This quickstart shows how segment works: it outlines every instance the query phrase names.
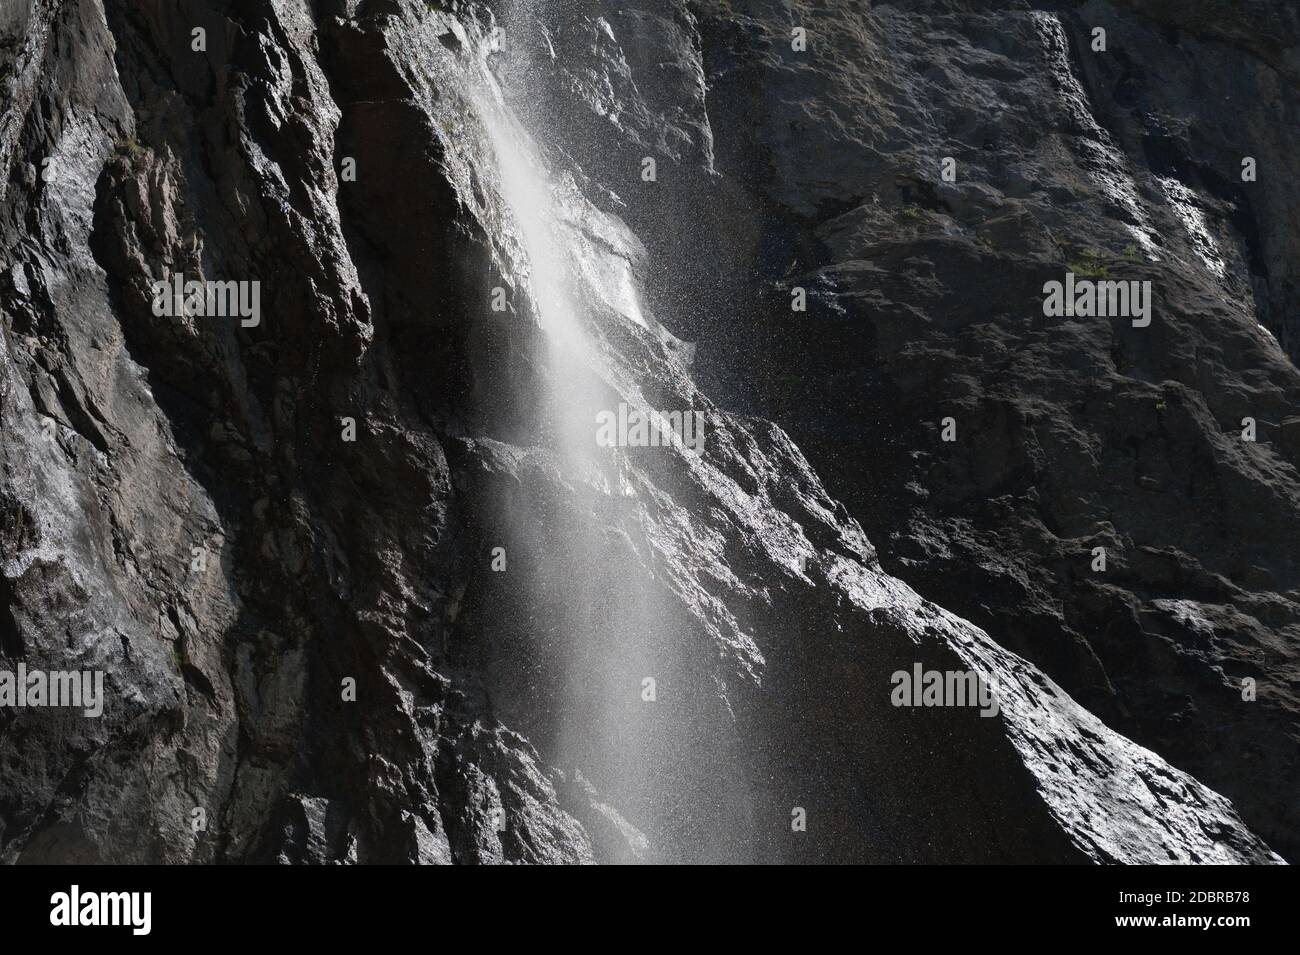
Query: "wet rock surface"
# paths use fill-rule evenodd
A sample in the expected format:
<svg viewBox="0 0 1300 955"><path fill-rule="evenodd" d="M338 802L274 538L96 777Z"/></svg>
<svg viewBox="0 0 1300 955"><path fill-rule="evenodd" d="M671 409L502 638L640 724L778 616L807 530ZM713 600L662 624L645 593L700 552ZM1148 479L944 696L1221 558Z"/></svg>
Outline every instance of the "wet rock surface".
<svg viewBox="0 0 1300 955"><path fill-rule="evenodd" d="M1214 4L1031 9L1021 4L932 3L823 10L781 3L475 4L388 0L238 4L40 0L0 20L0 668L102 669L107 687L104 716L0 707L0 860L7 862L1278 862L1296 846L1296 455L1287 169L1292 50L1284 5L1250 5L1272 28L1207 26ZM568 250L593 290L580 362L544 330L543 272L522 236L498 119L526 116ZM701 411L709 423L703 454L672 446L575 455L553 410L570 391L600 409L629 403ZM1156 283L1154 322L1043 318L1040 288L1073 261ZM151 282L174 272L205 280L261 280L260 323L155 315ZM891 706L891 673L974 670L996 688L999 712ZM1112 57L1083 58L1092 23L1107 25ZM1232 185L1246 149L1265 171L1255 184ZM789 50L792 16L809 29L809 53ZM1203 84L1220 82L1239 107L1219 109ZM809 288L809 312L790 314L792 286ZM1225 63L1211 78L1177 50ZM958 158L957 182L941 182L938 159ZM1257 443L1239 440L1245 415L1260 422ZM1088 569L1096 545L1110 554L1106 574ZM939 440L942 417L956 418L958 442ZM644 313L621 293L645 285ZM484 55L499 24L506 49Z"/></svg>
<svg viewBox="0 0 1300 955"><path fill-rule="evenodd" d="M1264 3L1218 18L1198 4L983 5L879 3L847 23L841 13L801 18L821 44L806 58L777 43L775 12L738 22L723 5L700 5L711 110L749 117L732 143L715 128L716 171L757 195L754 222L784 222L784 235L770 229L752 268L773 279L770 293L716 326L727 343L713 352L703 330L699 361L788 430L879 546L885 567L1037 664L1107 722L1232 797L1252 825L1287 853L1297 851L1296 539L1300 492L1288 422L1296 415L1294 197L1295 88L1290 6ZM1122 319L1043 317L1043 285L1070 270L1109 280L1150 280L1155 290L1154 321L1144 329ZM808 288L808 314L789 314L789 289ZM1244 156L1277 175L1241 182ZM1108 571L1092 571L1093 547L1107 548ZM1252 16L1277 26L1248 42ZM942 181L941 158L957 160L956 183ZM1092 51L1094 28L1106 29L1107 52ZM1257 442L1242 441L1245 417L1256 420ZM956 420L957 441L942 441L944 418ZM1243 702L1242 680L1256 681L1258 698ZM828 154L841 166L824 176Z"/></svg>

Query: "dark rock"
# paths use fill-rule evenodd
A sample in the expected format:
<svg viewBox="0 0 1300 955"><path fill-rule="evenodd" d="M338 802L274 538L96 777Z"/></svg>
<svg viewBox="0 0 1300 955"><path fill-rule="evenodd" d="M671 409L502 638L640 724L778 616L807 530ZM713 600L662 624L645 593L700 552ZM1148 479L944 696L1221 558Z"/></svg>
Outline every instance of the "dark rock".
<svg viewBox="0 0 1300 955"><path fill-rule="evenodd" d="M1285 113L1293 49L1283 28L1260 43L1164 4L1057 16L999 4L846 5L807 14L813 56L791 55L785 3L579 2L535 22L486 5L399 0L185 4L36 4L0 19L0 432L0 668L101 669L109 692L101 719L49 709L0 710L0 860L11 862L556 863L617 862L1273 862L1296 849L1294 662L1299 484L1289 444L1297 373L1257 319L1292 347L1286 144L1261 132ZM1040 289L1071 261L1157 282L1157 319L1140 334L1125 321L1043 319ZM623 404L699 411L708 423L704 446L588 451L590 412ZM261 323L155 314L152 281L173 274L263 283ZM977 672L996 689L998 713L891 706L891 674L913 668ZM1193 69L1166 46L1171 20L1187 28L1242 108L1197 107ZM1217 178L1235 140L1249 138L1277 178L1251 196ZM1084 15L1104 18L1129 58L1076 66ZM585 289L578 315L546 300L554 270ZM1246 414L1279 425L1251 447L1234 437ZM588 347L577 361L563 346L565 318ZM788 312L793 285L810 290L807 316ZM491 28L503 24L515 47L489 54ZM639 177L644 156L661 160L654 191ZM1087 569L1094 545L1112 555L1104 576ZM959 158L958 182L938 178L941 155ZM553 243L528 235L529 200ZM1240 702L1242 677L1258 680L1258 701ZM939 420L952 415L961 439L941 441Z"/></svg>

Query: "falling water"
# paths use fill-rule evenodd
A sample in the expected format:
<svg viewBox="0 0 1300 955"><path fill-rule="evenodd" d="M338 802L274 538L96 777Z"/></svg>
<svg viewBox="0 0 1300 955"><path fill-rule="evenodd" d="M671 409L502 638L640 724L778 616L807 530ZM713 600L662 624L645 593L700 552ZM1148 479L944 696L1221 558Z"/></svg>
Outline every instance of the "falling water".
<svg viewBox="0 0 1300 955"><path fill-rule="evenodd" d="M596 414L624 401L646 408L634 377L607 342L611 333L645 334L672 351L682 349L643 308L638 270L645 251L626 225L589 203L563 163L550 156L515 108L530 73L526 54L512 53L511 37L537 27L528 3L520 3L504 23L504 44L493 39L500 24L484 13L480 22L430 15L423 43L413 40L410 55L426 57L433 78L425 106L441 131L448 177L491 238L498 271L515 289L516 320L533 320L544 334L543 455L561 471L561 486L573 491L565 512L546 527L537 566L516 571L526 606L556 608L530 617L530 639L563 669L562 686L537 689L558 696L547 758L568 775L580 774L613 798L651 838L677 827L690 796L673 785L664 766L696 762L689 705L661 701L684 666L670 651L676 637L652 572L651 548L637 526L636 497L648 489L636 481L624 449L596 446ZM524 536L536 531L539 507L531 501L504 517ZM644 699L646 678L656 679L656 703Z"/></svg>

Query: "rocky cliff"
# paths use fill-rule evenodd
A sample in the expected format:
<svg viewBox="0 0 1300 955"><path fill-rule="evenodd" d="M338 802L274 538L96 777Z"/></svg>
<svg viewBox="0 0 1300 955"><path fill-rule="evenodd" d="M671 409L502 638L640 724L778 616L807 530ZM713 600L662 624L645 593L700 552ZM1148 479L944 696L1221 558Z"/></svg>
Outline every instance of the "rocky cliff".
<svg viewBox="0 0 1300 955"><path fill-rule="evenodd" d="M54 707L0 707L0 859L9 862L1278 862L1300 851L1296 778L1300 392L1293 222L1298 20L1285 2L1082 4L513 0L5 0L0 33L0 668L104 673L102 716ZM1153 283L1152 319L1045 316L1042 287L1066 274ZM600 444L594 422L632 408L699 416L703 441ZM893 676L914 671L975 674L996 707L897 706ZM238 314L190 314L156 286L177 276L246 293Z"/></svg>

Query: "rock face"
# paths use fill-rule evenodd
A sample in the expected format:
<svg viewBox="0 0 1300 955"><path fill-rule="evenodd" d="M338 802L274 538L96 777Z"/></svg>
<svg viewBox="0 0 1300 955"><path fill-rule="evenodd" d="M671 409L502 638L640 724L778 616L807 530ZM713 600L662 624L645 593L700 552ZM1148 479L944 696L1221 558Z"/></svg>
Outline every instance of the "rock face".
<svg viewBox="0 0 1300 955"><path fill-rule="evenodd" d="M1248 822L1286 855L1300 851L1297 562L1300 381L1296 373L1296 182L1295 11L1289 4L1247 4L1249 16L1222 17L1223 4L1095 3L1049 12L1015 4L881 4L855 18L805 11L820 53L802 58L774 41L776 13L740 20L719 4L700 16L710 102L739 133L730 143L715 126L715 169L755 199L753 271L773 278L769 292L699 332L701 362L755 410L780 422L880 546L884 567L1036 664L1105 721L1231 797ZM1043 317L1043 284L1072 271L1112 280L1151 280L1156 300L1150 328L1119 319ZM789 287L810 289L808 316L789 315ZM1093 547L1107 549L1107 572L1093 572ZM944 418L955 418L957 442L941 441ZM942 157L956 159L956 182L943 181ZM1242 181L1245 156L1268 173ZM1257 699L1243 702L1242 680L1256 681ZM1106 52L1092 50L1096 27L1106 30ZM1256 442L1242 440L1246 417L1255 420Z"/></svg>
<svg viewBox="0 0 1300 955"><path fill-rule="evenodd" d="M1228 24L1211 3L830 5L670 0L472 3L413 0L31 0L0 15L0 668L103 672L103 716L50 707L0 707L0 860L8 862L1279 862L1297 852L1297 528L1300 506L1293 152L1296 20L1286 3L1255 2ZM1153 281L1154 320L1044 317L1041 288L1067 271ZM594 421L621 408L685 411L705 422L702 445L597 447ZM154 282L259 282L256 316L160 315ZM895 706L896 673L975 673L996 706ZM1090 52L1092 26L1107 28L1107 53ZM1257 159L1258 180L1240 181L1241 157Z"/></svg>

